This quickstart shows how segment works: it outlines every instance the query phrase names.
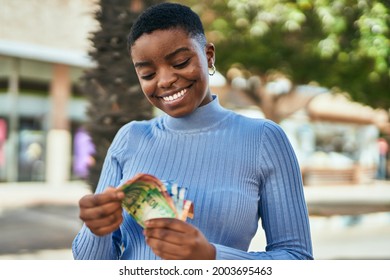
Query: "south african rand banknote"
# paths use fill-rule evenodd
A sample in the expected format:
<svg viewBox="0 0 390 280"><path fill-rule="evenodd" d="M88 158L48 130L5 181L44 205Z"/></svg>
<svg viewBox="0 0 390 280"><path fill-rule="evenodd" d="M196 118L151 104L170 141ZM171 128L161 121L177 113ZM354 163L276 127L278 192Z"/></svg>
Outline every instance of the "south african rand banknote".
<svg viewBox="0 0 390 280"><path fill-rule="evenodd" d="M178 210L171 196L172 195L167 189L165 185L157 178L149 174L140 173L122 185L120 189L125 193L125 197L122 203L123 208L143 227L145 227L144 222L149 219L162 217L175 218L186 220L187 217L193 218L193 206L191 201L183 201L182 208Z"/></svg>

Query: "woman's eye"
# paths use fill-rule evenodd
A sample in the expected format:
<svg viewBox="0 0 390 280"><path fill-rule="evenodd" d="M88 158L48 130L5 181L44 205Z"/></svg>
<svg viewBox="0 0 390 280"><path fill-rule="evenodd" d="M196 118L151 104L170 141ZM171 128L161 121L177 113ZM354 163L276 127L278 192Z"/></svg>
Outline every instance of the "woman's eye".
<svg viewBox="0 0 390 280"><path fill-rule="evenodd" d="M175 68L179 68L179 69L184 67L189 63L190 59L186 59L185 61L178 63L174 65Z"/></svg>
<svg viewBox="0 0 390 280"><path fill-rule="evenodd" d="M154 74L155 73L150 73L152 74L143 75L139 76L142 78L141 79L145 80L149 80L153 78Z"/></svg>

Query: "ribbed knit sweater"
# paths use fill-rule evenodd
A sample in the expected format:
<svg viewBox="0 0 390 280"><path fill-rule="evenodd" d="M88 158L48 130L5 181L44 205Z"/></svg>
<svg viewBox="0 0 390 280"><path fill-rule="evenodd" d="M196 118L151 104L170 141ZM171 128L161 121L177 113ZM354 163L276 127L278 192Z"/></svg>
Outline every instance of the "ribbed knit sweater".
<svg viewBox="0 0 390 280"><path fill-rule="evenodd" d="M163 180L172 180L188 188L186 198L194 203L194 218L186 221L197 227L215 247L217 259L312 259L312 248L308 217L300 171L295 154L283 130L276 124L268 120L248 118L220 106L218 99L214 95L214 100L186 117L174 118L167 115L159 116L151 120L130 122L119 130L108 151L97 190L101 192L108 186L119 186L138 173L146 173L151 174ZM113 233L102 237L96 236L84 225L74 240L72 247L75 259L159 259L146 244L141 228L130 215L124 212L124 219L119 229ZM258 225L263 227L268 242L264 252L248 252L249 245L257 230Z"/></svg>

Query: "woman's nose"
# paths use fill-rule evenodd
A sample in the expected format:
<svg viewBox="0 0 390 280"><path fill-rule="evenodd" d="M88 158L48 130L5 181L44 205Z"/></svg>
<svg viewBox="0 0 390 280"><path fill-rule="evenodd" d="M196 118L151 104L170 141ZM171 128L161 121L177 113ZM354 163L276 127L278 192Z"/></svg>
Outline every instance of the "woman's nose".
<svg viewBox="0 0 390 280"><path fill-rule="evenodd" d="M163 69L159 71L158 76L158 86L161 88L168 88L170 87L176 82L177 78L177 77L173 71L169 69Z"/></svg>

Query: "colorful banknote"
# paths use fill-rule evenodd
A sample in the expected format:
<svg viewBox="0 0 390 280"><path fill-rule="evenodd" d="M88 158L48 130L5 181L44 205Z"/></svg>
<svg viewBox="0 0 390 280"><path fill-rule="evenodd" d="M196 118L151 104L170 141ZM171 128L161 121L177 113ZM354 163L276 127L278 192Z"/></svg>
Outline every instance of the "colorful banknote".
<svg viewBox="0 0 390 280"><path fill-rule="evenodd" d="M175 218L185 221L188 217L193 219L193 206L191 201L185 199L186 188L180 187L175 183L171 181L162 181L152 175L148 174L140 173L122 185L120 189L125 193L125 197L122 202L123 208L144 228L144 222L149 219L162 217Z"/></svg>

